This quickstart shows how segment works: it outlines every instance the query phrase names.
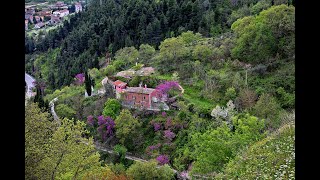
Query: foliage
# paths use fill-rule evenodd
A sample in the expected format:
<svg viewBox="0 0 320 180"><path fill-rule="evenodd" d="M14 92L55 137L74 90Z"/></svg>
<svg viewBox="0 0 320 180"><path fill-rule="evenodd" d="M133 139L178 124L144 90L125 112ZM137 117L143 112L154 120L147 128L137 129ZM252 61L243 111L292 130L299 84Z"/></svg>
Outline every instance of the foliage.
<svg viewBox="0 0 320 180"><path fill-rule="evenodd" d="M277 53L282 57L291 57L294 51L295 17L295 8L292 6L281 5L275 6L263 11L256 17L250 16L239 19L231 25L232 30L237 34L238 38L236 42L236 46L232 50L232 56L236 58L250 62L258 63L267 60L272 57L275 57Z"/></svg>
<svg viewBox="0 0 320 180"><path fill-rule="evenodd" d="M138 60L144 64L150 65L152 62L151 60L154 55L156 52L155 53L155 48L151 46L148 44L141 44L139 47L139 58Z"/></svg>
<svg viewBox="0 0 320 180"><path fill-rule="evenodd" d="M250 109L255 105L257 97L256 93L250 89L246 88L240 91L238 99L240 103L240 108L243 109Z"/></svg>
<svg viewBox="0 0 320 180"><path fill-rule="evenodd" d="M90 69L88 73L89 73L90 77L92 77L94 79L98 79L102 76L101 75L100 71L96 68L91 68L93 69Z"/></svg>
<svg viewBox="0 0 320 180"><path fill-rule="evenodd" d="M99 153L95 151L95 149L92 138L88 138L82 137L86 132L84 123L79 121L75 123L71 120L66 119L62 119L61 125L53 135L53 137L49 140L49 144L46 148L47 153L43 161L40 165L43 168L45 168L45 175L49 175L49 177L60 179L68 174L71 177L76 179L81 178L84 173L90 171L95 168L100 167L99 157Z"/></svg>
<svg viewBox="0 0 320 180"><path fill-rule="evenodd" d="M59 104L55 106L55 110L59 117L65 118L64 117L72 119L70 118L72 118L76 115L76 111L72 108L65 104Z"/></svg>
<svg viewBox="0 0 320 180"><path fill-rule="evenodd" d="M115 145L113 149L114 149L114 151L118 154L120 158L120 162L123 164L125 164L125 157L127 150L125 146L118 144L116 145Z"/></svg>
<svg viewBox="0 0 320 180"><path fill-rule="evenodd" d="M102 74L106 76L110 76L114 74L116 71L116 70L115 66L110 64L111 65L109 65L105 68L102 69Z"/></svg>
<svg viewBox="0 0 320 180"><path fill-rule="evenodd" d="M29 103L25 108L25 179L41 179L43 175L39 166L39 162L41 162L46 153L45 147L49 140L52 136L56 129L57 125L53 121L52 123L48 112L41 112L41 110L35 103Z"/></svg>
<svg viewBox="0 0 320 180"><path fill-rule="evenodd" d="M126 147L130 147L135 139L139 134L139 129L141 126L141 124L138 119L134 118L131 114L129 110L125 109L123 109L120 113L115 120L116 136L119 140L121 144L126 145Z"/></svg>
<svg viewBox="0 0 320 180"><path fill-rule="evenodd" d="M89 97L90 95L91 97L92 89L92 80L90 76L86 70L85 75L85 85L86 91Z"/></svg>
<svg viewBox="0 0 320 180"><path fill-rule="evenodd" d="M136 63L134 62L137 62L137 58L139 57L139 53L137 49L134 48L136 47L125 47L119 50L115 53L115 58L116 60L124 62L125 67L128 67Z"/></svg>
<svg viewBox="0 0 320 180"><path fill-rule="evenodd" d="M227 89L225 93L225 96L227 100L233 100L237 97L237 93L234 87L231 87Z"/></svg>
<svg viewBox="0 0 320 180"><path fill-rule="evenodd" d="M282 87L279 87L276 91L278 97L279 95L279 100L281 107L286 108L293 108L295 104L295 93L292 93L292 94L285 91L286 90Z"/></svg>
<svg viewBox="0 0 320 180"><path fill-rule="evenodd" d="M195 160L192 170L192 174L198 174L196 173L204 174L221 171L224 164L228 163L229 159L235 156L238 150L243 147L253 142L258 140L264 136L260 132L264 127L264 122L256 117L247 114L242 117L240 116L235 116L233 119L234 132L224 123L216 129L212 130L208 130L203 133L196 133L192 135L191 142L191 147L195 149L192 153L192 156Z"/></svg>
<svg viewBox="0 0 320 180"><path fill-rule="evenodd" d="M170 180L174 178L174 173L171 168L167 165L162 166L158 168L157 166L157 162L156 161L142 162L137 161L132 165L131 165L127 171L128 176L132 177L134 179L144 179L148 180L157 179Z"/></svg>
<svg viewBox="0 0 320 180"><path fill-rule="evenodd" d="M219 175L216 179L235 179L233 178L246 179L262 178L265 179L295 179L295 145L294 147L295 139L295 130L294 125L286 124L274 133L266 138L253 144L247 149L241 153L228 163L226 166L224 173Z"/></svg>
<svg viewBox="0 0 320 180"><path fill-rule="evenodd" d="M278 128L280 124L279 119L279 115L281 111L281 107L280 106L277 102L275 98L269 94L262 94L259 98L259 99L253 108L253 114L258 117L265 119L266 124L266 128L273 129L274 129Z"/></svg>
<svg viewBox="0 0 320 180"><path fill-rule="evenodd" d="M105 104L104 105L103 113L101 113L105 116L109 116L113 119L115 119L119 114L121 110L121 106L120 102L116 99L109 98Z"/></svg>

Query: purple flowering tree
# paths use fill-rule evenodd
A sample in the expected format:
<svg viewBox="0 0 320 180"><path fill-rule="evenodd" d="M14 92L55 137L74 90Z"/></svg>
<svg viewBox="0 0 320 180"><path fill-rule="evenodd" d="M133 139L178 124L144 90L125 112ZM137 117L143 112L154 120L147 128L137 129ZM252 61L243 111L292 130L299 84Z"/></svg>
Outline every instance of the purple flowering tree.
<svg viewBox="0 0 320 180"><path fill-rule="evenodd" d="M94 126L94 121L95 123L94 117L91 115L90 114L87 118L87 124L91 126Z"/></svg>
<svg viewBox="0 0 320 180"><path fill-rule="evenodd" d="M97 130L99 134L102 139L102 141L105 141L107 137L109 137L113 135L114 134L114 130L115 124L114 120L110 117L109 116L105 117L102 115L97 117L97 126L98 124ZM95 120L93 116L91 115L87 117L87 124L91 126L94 126L95 124Z"/></svg>
<svg viewBox="0 0 320 180"><path fill-rule="evenodd" d="M160 91L164 94L166 95L171 89L175 89L179 90L180 88L180 86L178 82L176 81L167 81L163 83L158 85L156 88L156 89Z"/></svg>
<svg viewBox="0 0 320 180"><path fill-rule="evenodd" d="M161 128L161 123L155 123L153 124L154 128L155 133L156 132L160 130Z"/></svg>
<svg viewBox="0 0 320 180"><path fill-rule="evenodd" d="M161 147L161 143L157 143L159 144L148 146L146 149L146 154L150 155L151 156L153 152L157 150Z"/></svg>
<svg viewBox="0 0 320 180"><path fill-rule="evenodd" d="M82 85L84 83L85 79L85 77L83 73L80 73L76 75L75 78L75 84L80 85Z"/></svg>
<svg viewBox="0 0 320 180"><path fill-rule="evenodd" d="M155 159L157 160L159 165L169 164L169 157L166 155L160 155Z"/></svg>
<svg viewBox="0 0 320 180"><path fill-rule="evenodd" d="M162 111L164 112L161 113L162 117L166 117L167 113L166 115L166 112Z"/></svg>
<svg viewBox="0 0 320 180"><path fill-rule="evenodd" d="M164 138L169 139L167 140L172 141L175 137L176 136L175 133L174 133L170 130L165 130L164 133Z"/></svg>
<svg viewBox="0 0 320 180"><path fill-rule="evenodd" d="M166 120L165 127L166 129L170 129L172 126L173 125L172 120L173 119L169 118Z"/></svg>

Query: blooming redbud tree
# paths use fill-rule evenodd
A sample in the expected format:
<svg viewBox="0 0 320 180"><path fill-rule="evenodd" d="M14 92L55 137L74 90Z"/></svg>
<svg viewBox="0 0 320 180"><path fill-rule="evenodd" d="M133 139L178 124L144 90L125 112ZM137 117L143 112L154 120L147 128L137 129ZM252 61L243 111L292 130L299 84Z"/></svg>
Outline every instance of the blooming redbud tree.
<svg viewBox="0 0 320 180"><path fill-rule="evenodd" d="M160 155L155 159L157 160L159 165L169 164L169 157L166 155Z"/></svg>
<svg viewBox="0 0 320 180"><path fill-rule="evenodd" d="M75 78L75 84L80 85L82 85L84 83L85 79L85 77L83 73L80 73L76 75Z"/></svg>

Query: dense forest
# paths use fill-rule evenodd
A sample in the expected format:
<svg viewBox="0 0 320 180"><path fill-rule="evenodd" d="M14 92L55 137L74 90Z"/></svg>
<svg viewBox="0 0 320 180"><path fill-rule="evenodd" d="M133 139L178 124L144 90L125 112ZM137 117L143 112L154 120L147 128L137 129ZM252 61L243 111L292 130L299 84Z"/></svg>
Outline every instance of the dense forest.
<svg viewBox="0 0 320 180"><path fill-rule="evenodd" d="M37 79L37 96L31 99L26 107L26 179L96 179L202 179L206 178L223 179L253 179L257 178L270 179L294 179L295 159L294 149L295 101L295 1L283 0L160 0L101 0L91 2L84 12L79 13L64 22L62 27L46 32L37 37L25 36L25 70ZM169 95L168 103L170 110L153 111L140 109L129 109L121 105L121 99L116 99L110 86L100 84L105 77L125 82L130 86L138 86L142 82L152 88L165 88ZM155 73L147 76L135 76L128 78L117 76L118 72L128 70L140 70L143 66L155 68ZM55 103L55 110L61 121L61 126L51 117L48 103L55 98L59 98ZM94 150L94 142L100 143L104 146L113 149L114 154ZM125 158L126 153L146 160L149 162L135 162ZM103 89L105 93L101 96L96 93ZM178 86L183 87L183 95L179 90Z"/></svg>

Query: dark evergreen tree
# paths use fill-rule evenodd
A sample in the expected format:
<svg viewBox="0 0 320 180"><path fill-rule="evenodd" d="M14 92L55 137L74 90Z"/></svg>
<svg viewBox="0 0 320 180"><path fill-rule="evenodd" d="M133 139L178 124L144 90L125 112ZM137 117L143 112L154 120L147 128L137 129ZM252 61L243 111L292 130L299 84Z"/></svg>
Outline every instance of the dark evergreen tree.
<svg viewBox="0 0 320 180"><path fill-rule="evenodd" d="M89 97L90 96L91 96L92 91L91 87L92 85L91 84L92 82L90 76L87 72L86 70L85 72L85 85L86 91Z"/></svg>

